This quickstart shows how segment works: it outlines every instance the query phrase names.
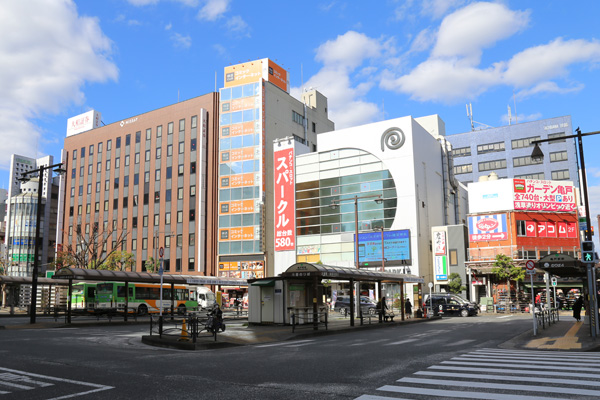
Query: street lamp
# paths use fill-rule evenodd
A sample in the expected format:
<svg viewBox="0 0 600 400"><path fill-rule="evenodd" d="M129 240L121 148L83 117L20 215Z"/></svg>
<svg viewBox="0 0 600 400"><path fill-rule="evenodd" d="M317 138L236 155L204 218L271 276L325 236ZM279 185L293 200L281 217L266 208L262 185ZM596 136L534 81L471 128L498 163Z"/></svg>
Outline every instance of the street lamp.
<svg viewBox="0 0 600 400"><path fill-rule="evenodd" d="M382 195L378 194L371 195L367 195L361 196L356 195L351 197L341 199L333 200L330 205L333 210L337 209L340 205L340 203L350 201L354 201L355 215L355 266L358 270L360 268L359 261L359 241L358 237L359 231L358 220L358 200L370 198L376 198L375 201L377 204L381 204L383 202ZM355 307L354 296L350 296L351 304L350 304L352 312L351 311L350 322L351 326L354 326L354 313ZM358 304L360 309L360 292L361 291L357 290L357 295L359 300Z"/></svg>
<svg viewBox="0 0 600 400"><path fill-rule="evenodd" d="M548 139L544 139L531 141L534 146L531 156L532 160L537 161L543 161L544 155L539 146L539 143L556 141L571 138L577 138L579 154L581 162L582 188L584 201L586 226L585 237L586 241L592 241L591 231L591 227L587 183L582 137L600 134L600 131L586 133L582 133L578 126L575 135L562 136ZM591 336L596 338L597 314L597 310L596 293L594 271L591 264L587 264L587 274L591 308L590 313L590 322Z"/></svg>
<svg viewBox="0 0 600 400"><path fill-rule="evenodd" d="M36 218L36 225L34 243L34 261L32 275L32 288L30 308L30 323L35 325L36 319L37 295L37 290L39 259L38 261L40 245L44 241L39 239L40 234L41 216L42 194L43 187L44 173L47 169L51 169L50 178L52 177L52 172L57 172L58 174L62 174L66 171L61 168L63 164L61 163L45 166L41 166L37 169L32 170L22 173L22 181L28 180L27 175L38 173L38 179L37 207ZM50 192L50 187L48 187L48 192ZM49 206L49 202L47 202L46 206Z"/></svg>

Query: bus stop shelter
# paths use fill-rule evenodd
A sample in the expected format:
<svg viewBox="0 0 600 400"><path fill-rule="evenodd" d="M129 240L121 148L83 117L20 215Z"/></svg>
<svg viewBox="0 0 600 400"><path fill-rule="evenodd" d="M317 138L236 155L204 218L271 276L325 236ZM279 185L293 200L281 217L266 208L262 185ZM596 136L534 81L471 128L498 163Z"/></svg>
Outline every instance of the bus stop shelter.
<svg viewBox="0 0 600 400"><path fill-rule="evenodd" d="M379 298L381 298L381 283L392 283L399 284L401 291L400 296L404 298L403 283L423 283L424 279L415 275L380 272L368 269L360 269L309 263L297 263L291 266L277 277L249 280L250 289L254 288L254 294L250 294L252 303L259 304L264 314L266 302L273 301L273 314L280 317L268 322L282 322L286 324L290 322L290 313L293 308L313 311L312 319L316 329L318 316L324 305L322 299L318 294L323 280L331 280L348 281L353 288L355 282L373 282L379 284ZM353 295L351 296L350 309L350 325L354 327L354 318L356 306ZM263 317L258 315L257 307L250 307L254 315L249 319L264 322ZM404 302L401 300L401 317L404 321ZM302 296L297 296L295 292L302 291ZM269 312L271 308L267 308L265 312ZM300 304L296 301L289 300L299 300Z"/></svg>
<svg viewBox="0 0 600 400"><path fill-rule="evenodd" d="M3 289L2 294L2 302L3 306L13 307L17 305L17 300L19 296L16 289L20 288L22 286L28 286L32 285L32 277L0 276L0 285ZM54 307L52 304L55 299L56 295L53 291L53 288L70 285L68 280L62 280L46 278L37 278L38 286L42 291L42 301L37 304L40 304L42 309L46 308L46 312L50 312L50 308L54 308L58 305L55 301ZM30 305L30 297L29 302L25 301L28 299L23 299L23 305L27 304ZM45 298L44 292L47 288L47 298Z"/></svg>
<svg viewBox="0 0 600 400"><path fill-rule="evenodd" d="M239 278L224 278L208 276L163 274L161 280L161 275L156 273L119 271L91 269L71 268L61 268L53 275L52 280L66 281L69 287L68 300L72 295L72 285L73 281L90 281L125 282L125 293L129 291L128 287L129 283L146 283L159 284L161 283L170 285L173 291L176 284L181 285L209 285L217 287L222 286L248 286L247 280ZM67 321L71 323L71 302L67 301ZM128 298L126 295L125 300L125 308L128 309ZM172 304L171 309L171 314L175 313ZM127 322L127 311L123 317Z"/></svg>

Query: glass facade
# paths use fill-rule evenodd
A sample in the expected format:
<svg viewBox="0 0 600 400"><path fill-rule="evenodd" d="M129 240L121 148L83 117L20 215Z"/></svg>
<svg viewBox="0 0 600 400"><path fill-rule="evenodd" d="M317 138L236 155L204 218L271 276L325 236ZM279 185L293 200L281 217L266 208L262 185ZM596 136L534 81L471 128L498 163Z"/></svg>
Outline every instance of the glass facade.
<svg viewBox="0 0 600 400"><path fill-rule="evenodd" d="M262 212L264 185L263 147L264 143L262 117L263 89L261 81L220 89L219 166L219 238L218 255L255 254L263 253L265 249L260 236L264 225ZM260 273L251 275L260 277Z"/></svg>

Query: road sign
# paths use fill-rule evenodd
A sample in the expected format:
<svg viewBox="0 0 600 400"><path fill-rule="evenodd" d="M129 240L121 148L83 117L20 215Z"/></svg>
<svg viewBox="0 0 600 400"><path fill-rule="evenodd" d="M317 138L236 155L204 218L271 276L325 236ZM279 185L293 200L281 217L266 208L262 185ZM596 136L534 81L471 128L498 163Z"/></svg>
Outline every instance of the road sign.
<svg viewBox="0 0 600 400"><path fill-rule="evenodd" d="M161 247L159 249L159 256L161 259L164 255L164 249L165 248Z"/></svg>
<svg viewBox="0 0 600 400"><path fill-rule="evenodd" d="M532 260L528 260L525 264L527 271L533 271L535 268L535 262Z"/></svg>

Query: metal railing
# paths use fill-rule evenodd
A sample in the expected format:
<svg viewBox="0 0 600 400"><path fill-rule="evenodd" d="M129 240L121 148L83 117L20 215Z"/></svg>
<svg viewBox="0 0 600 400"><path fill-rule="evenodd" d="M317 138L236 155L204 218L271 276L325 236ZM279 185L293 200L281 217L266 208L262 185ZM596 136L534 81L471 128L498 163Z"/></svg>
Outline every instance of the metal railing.
<svg viewBox="0 0 600 400"><path fill-rule="evenodd" d="M213 337L216 342L217 338L217 332L225 330L225 322L218 323L213 316L208 315L204 317L194 313L189 313L179 318L174 318L150 314L150 336L157 335L161 338L166 338L181 341L190 341L195 344L200 336L206 336Z"/></svg>
<svg viewBox="0 0 600 400"><path fill-rule="evenodd" d="M302 324L308 327L309 326L313 327L314 330L318 330L318 325L324 325L326 330L328 330L328 312L302 312L298 313L292 313L290 316L292 328L292 332L295 332L296 327Z"/></svg>
<svg viewBox="0 0 600 400"><path fill-rule="evenodd" d="M559 321L559 313L557 308L548 308L535 312L535 313L538 326L542 326L543 329L550 326L550 325Z"/></svg>

